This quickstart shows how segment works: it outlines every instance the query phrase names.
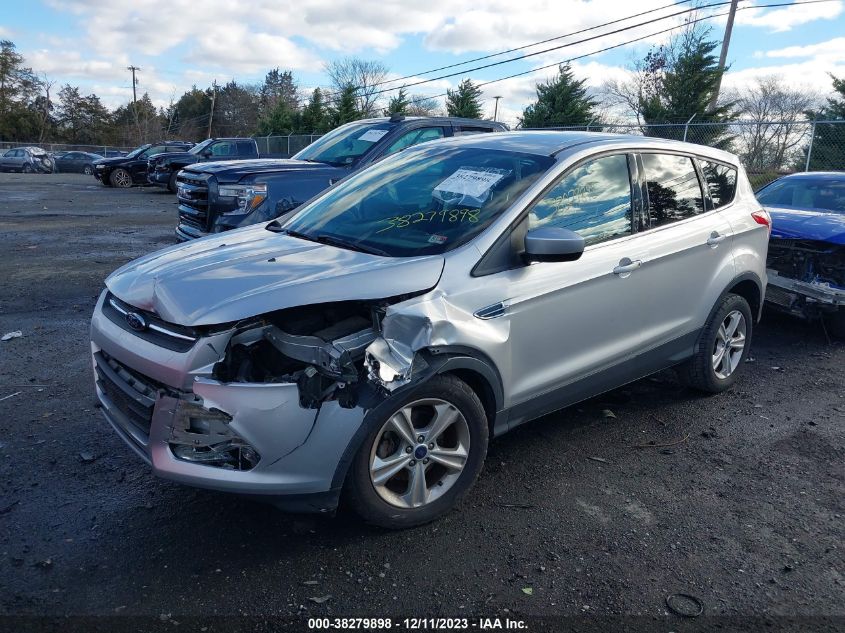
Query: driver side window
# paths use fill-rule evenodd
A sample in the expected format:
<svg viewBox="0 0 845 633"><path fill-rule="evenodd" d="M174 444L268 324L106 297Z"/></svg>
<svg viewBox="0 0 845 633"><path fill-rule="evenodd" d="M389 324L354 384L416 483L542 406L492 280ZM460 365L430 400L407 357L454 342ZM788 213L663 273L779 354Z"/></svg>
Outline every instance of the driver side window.
<svg viewBox="0 0 845 633"><path fill-rule="evenodd" d="M545 226L561 227L572 230L584 238L587 245L595 244L632 233L631 191L627 157L622 154L599 158L580 164L570 171L534 205L529 214L529 230Z"/></svg>

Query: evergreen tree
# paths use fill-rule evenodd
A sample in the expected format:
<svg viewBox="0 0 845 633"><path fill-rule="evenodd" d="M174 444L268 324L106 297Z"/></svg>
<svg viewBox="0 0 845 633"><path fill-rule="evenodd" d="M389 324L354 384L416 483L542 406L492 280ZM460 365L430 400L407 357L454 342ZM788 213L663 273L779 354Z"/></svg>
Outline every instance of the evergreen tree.
<svg viewBox="0 0 845 633"><path fill-rule="evenodd" d="M301 131L304 133L315 133L320 134L325 132L330 128L330 123L326 106L323 100L323 94L320 88L315 88L310 98L308 103L302 111L301 120Z"/></svg>
<svg viewBox="0 0 845 633"><path fill-rule="evenodd" d="M596 118L594 110L597 104L587 93L585 86L586 80L575 80L570 65L560 65L557 77L546 82L536 85L537 101L523 110L522 127L582 126L588 124Z"/></svg>
<svg viewBox="0 0 845 633"><path fill-rule="evenodd" d="M335 127L362 118L356 106L356 93L355 86L350 84L344 87L337 98L331 113L332 126Z"/></svg>
<svg viewBox="0 0 845 633"><path fill-rule="evenodd" d="M480 119L482 115L482 108L480 100L481 91L471 80L467 79L460 83L456 90L447 90L446 107L449 116Z"/></svg>
<svg viewBox="0 0 845 633"><path fill-rule="evenodd" d="M816 123L815 132L809 166L811 170L840 170L845 169L845 78L841 79L831 75L836 96L828 101L826 106L818 113L809 113L811 118L832 121L843 121L840 123ZM806 163L806 152L801 167L803 168Z"/></svg>
<svg viewBox="0 0 845 633"><path fill-rule="evenodd" d="M395 114L400 114L402 115L407 114L407 110L410 105L410 101L403 86L396 95L390 98L388 106L384 113L388 116Z"/></svg>
<svg viewBox="0 0 845 633"><path fill-rule="evenodd" d="M266 74L264 81L259 91L259 103L262 116L266 116L275 106L279 100L285 101L291 110L297 110L299 107L298 87L294 79L291 71L282 71L278 68L274 68Z"/></svg>
<svg viewBox="0 0 845 633"><path fill-rule="evenodd" d="M18 53L13 42L6 40L0 40L0 136L5 140L30 140L38 137L43 119L43 109L39 110L35 102L40 95L42 83L30 68L24 66L23 56Z"/></svg>
<svg viewBox="0 0 845 633"><path fill-rule="evenodd" d="M272 135L286 135L294 133L298 128L301 121L301 115L295 110L291 108L287 101L280 99L266 116L259 120L258 127L259 134L263 136Z"/></svg>
<svg viewBox="0 0 845 633"><path fill-rule="evenodd" d="M684 124L694 114L698 122L724 123L733 119L732 104L726 104L710 109L709 104L724 72L718 68L718 58L714 53L720 43L705 39L709 31L690 28L671 44L668 50L662 47L649 51L640 68L643 78L639 99L639 114L646 123L677 123L677 126L649 128L650 135L679 139L683 138ZM724 147L730 143L730 138L726 137L724 126L697 126L695 137L689 139L695 142L715 146Z"/></svg>

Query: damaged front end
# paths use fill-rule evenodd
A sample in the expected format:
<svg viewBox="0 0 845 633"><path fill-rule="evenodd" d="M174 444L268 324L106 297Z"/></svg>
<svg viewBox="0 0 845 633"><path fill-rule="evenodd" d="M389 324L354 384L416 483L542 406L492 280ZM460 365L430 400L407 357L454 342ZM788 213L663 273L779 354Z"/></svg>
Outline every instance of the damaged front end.
<svg viewBox="0 0 845 633"><path fill-rule="evenodd" d="M815 319L826 313L834 312L845 305L845 246L822 241L787 239L773 239L769 246L767 265L768 285L766 300L780 310L808 319Z"/></svg>

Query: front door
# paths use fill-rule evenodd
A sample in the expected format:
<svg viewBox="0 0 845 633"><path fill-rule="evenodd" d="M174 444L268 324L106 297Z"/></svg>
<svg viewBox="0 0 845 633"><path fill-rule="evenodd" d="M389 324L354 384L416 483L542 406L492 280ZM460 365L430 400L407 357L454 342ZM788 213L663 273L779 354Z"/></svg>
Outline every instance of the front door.
<svg viewBox="0 0 845 633"><path fill-rule="evenodd" d="M606 380L609 370L635 355L640 345L640 325L643 315L642 295L647 291L638 269L646 251L644 239L633 232L631 187L627 155L615 154L587 160L568 170L554 186L535 203L529 213L529 230L543 226L556 226L570 229L584 236L587 245L581 259L570 262L540 262L498 274L507 298L507 316L510 326L512 404L534 410L524 412L529 417L539 413L536 409L553 410L580 396L589 386L590 377L599 374Z"/></svg>

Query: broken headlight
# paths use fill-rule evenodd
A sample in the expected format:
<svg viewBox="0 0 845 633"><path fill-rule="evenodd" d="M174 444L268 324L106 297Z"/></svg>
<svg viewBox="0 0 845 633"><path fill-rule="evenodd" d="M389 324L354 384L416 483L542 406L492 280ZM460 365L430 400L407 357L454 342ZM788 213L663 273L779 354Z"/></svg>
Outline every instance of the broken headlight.
<svg viewBox="0 0 845 633"><path fill-rule="evenodd" d="M237 205L235 209L223 212L222 215L237 215L249 213L255 209L263 203L267 196L267 183L251 183L253 184L235 185L223 185L219 187L218 194L221 199L236 201Z"/></svg>

